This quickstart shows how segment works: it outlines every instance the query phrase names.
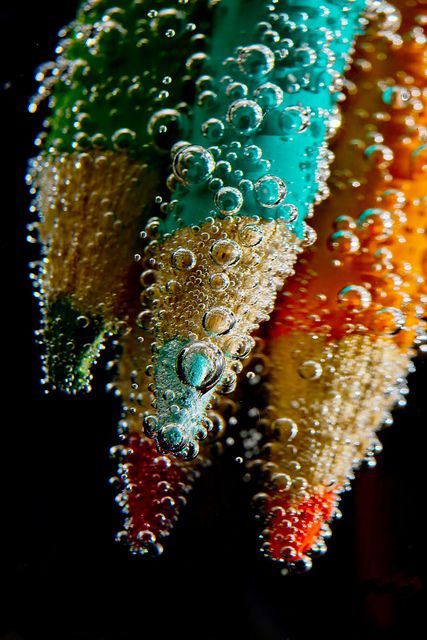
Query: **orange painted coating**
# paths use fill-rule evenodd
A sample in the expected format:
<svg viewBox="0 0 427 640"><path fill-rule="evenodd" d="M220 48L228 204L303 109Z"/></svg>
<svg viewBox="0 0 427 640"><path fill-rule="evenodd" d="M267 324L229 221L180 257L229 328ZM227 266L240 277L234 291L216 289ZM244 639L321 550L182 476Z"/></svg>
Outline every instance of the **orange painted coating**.
<svg viewBox="0 0 427 640"><path fill-rule="evenodd" d="M397 33L387 37L371 29L360 41L348 85L350 94L346 103L342 130L334 149L336 158L332 169L331 196L316 211L314 224L319 240L300 260L294 277L289 280L279 301L270 332L272 337L289 333L295 330L322 333L333 339L356 332L367 333L373 336L396 334L392 337L400 347L406 348L412 344L421 313L422 297L427 291L423 280L427 274L427 147L427 40L422 34L427 22L427 7L425 3L397 2L404 11L402 24Z"/></svg>

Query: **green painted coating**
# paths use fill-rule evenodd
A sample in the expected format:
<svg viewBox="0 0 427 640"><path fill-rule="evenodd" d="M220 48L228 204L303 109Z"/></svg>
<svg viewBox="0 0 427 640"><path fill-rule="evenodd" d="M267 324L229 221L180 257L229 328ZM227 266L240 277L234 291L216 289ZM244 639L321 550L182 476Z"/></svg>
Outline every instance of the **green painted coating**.
<svg viewBox="0 0 427 640"><path fill-rule="evenodd" d="M206 0L197 0L186 5L169 0L102 0L83 2L76 18L64 31L60 46L63 50L56 61L57 79L53 87L50 103L51 109L43 144L46 150L63 152L82 151L93 148L123 150L136 157L155 163L160 151L168 151L173 143L188 132L187 107L182 106L187 101L192 102L192 84L185 66L187 58L200 48L200 33L208 30L209 13ZM152 115L166 109L170 110L156 121L152 130L148 131L148 124ZM168 130L165 134L158 129L166 121ZM193 23L203 31L188 29L189 23Z"/></svg>
<svg viewBox="0 0 427 640"><path fill-rule="evenodd" d="M141 162L148 164L155 174L166 175L170 146L188 131L188 103L192 105L194 90L194 72L185 68L188 57L200 50L211 23L207 0L193 0L187 5L175 0L90 0L81 3L75 20L60 32L60 41L57 49L58 57L55 63L42 66L37 74L42 83L39 96L49 95L50 114L41 137L43 154L70 153L95 149L125 152ZM80 336L85 333L75 320L82 314L70 306L67 300L49 305L44 330L44 340L46 344L45 371L53 387L65 390L85 389L88 385L90 367L96 359L104 334L101 318L91 323L94 332L87 331L85 341L81 343ZM32 112L40 100L36 99L30 108ZM162 125L166 125L166 132L162 132ZM131 260L132 247L128 247ZM148 214L142 210L142 218Z"/></svg>
<svg viewBox="0 0 427 640"><path fill-rule="evenodd" d="M242 178L254 182L266 175L274 175L285 182L287 190L286 198L275 208L260 207L252 191L242 189L243 203L238 215L253 217L289 219L289 205L294 205L299 212L291 227L299 238L303 235L303 221L315 201L319 185L319 154L327 136L328 120L336 104L338 92L331 91L332 85L344 72L350 50L359 26L359 18L366 0L324 0L280 0L274 6L274 14L269 14L267 7L270 3L257 0L222 0L217 10L206 73L210 75L212 90L217 97L195 105L189 142L210 149L212 144L220 148L211 150L218 166L203 184L191 184L179 183L170 206L168 216L159 229L164 234L171 233L181 227L202 224L207 217L221 215L214 199L218 186L208 181L220 177L224 185L238 188ZM275 108L263 108L261 125L252 133L238 131L227 114L236 96L227 95L233 82L243 83L248 91L245 99L261 104L255 92L262 83L271 82L283 92L283 102ZM265 46L274 56L272 69L261 77L249 77L243 65L235 63L239 55L238 47L247 47L251 45ZM211 142L203 132L203 125L210 118L221 119L225 135L217 142ZM301 123L301 111L292 111L283 116L283 111L291 106L311 110L309 125L301 132L292 132L292 115ZM270 165L266 166L257 161L250 162L243 156L246 145L257 145ZM231 163L231 171L224 177L217 160L225 160ZM271 26L267 34L257 25L267 20ZM330 42L326 42L326 30L330 30L332 38ZM229 152L237 154L232 160L228 156ZM329 49L329 60L326 53L327 45ZM224 63L231 56L234 60ZM281 50L284 57L280 63Z"/></svg>

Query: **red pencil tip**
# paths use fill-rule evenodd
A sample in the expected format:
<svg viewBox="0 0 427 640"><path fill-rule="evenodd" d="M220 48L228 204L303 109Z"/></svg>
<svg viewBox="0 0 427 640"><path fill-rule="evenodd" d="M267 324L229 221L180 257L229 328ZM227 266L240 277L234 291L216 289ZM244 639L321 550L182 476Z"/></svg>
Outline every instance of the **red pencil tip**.
<svg viewBox="0 0 427 640"><path fill-rule="evenodd" d="M273 497L267 505L268 517L268 523L267 528L264 532L265 543L264 548L273 559L290 563L295 563L305 559L305 555L313 549L319 542L328 522L331 518L337 501L337 493L335 489L330 491L313 493L308 499L298 505L291 505L286 495L280 494Z"/></svg>
<svg viewBox="0 0 427 640"><path fill-rule="evenodd" d="M197 472L174 460L171 460L157 452L154 442L131 433L128 442L128 454L122 465L121 473L124 484L124 490L121 496L127 519L125 525L126 531L124 536L134 553L144 553L148 552L161 553L162 548L158 541L169 534L181 508L186 502L186 496Z"/></svg>

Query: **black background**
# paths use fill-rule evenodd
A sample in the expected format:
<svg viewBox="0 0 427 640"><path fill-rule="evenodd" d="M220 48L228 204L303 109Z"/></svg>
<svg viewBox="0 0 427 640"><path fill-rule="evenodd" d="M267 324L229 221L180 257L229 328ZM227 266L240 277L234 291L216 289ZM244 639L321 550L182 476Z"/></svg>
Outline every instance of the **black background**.
<svg viewBox="0 0 427 640"><path fill-rule="evenodd" d="M395 413L395 425L381 435L385 449L375 470L363 469L342 503L343 519L333 525L334 534L325 557L316 560L310 574L285 578L257 553L256 528L248 502L249 488L241 482L241 468L234 461L239 452L231 449L217 467L207 473L198 485L163 556L155 560L133 559L113 541L113 532L120 524L107 480L112 470L108 456L120 407L103 389L107 379L100 363L93 395L71 399L54 395L44 397L37 381L41 372L32 333L37 326L37 309L32 297L26 266L33 253L24 240L29 199L23 182L27 160L35 151L31 143L41 126L41 117L27 114L27 102L35 87L33 76L36 65L52 58L58 29L73 17L76 2L41 0L37 2L1 2L1 66L2 195L0 244L2 260L2 405L2 444L8 466L3 485L0 583L6 590L1 600L0 640L113 640L182 638L269 640L304 640L315 637L345 640L404 638L409 640L424 635L425 576L421 572L424 556L426 408L427 361L417 361L417 373L409 378L411 392L407 408ZM17 277L10 293L12 263L16 253ZM13 183L17 186L9 204L6 198ZM12 152L5 144L12 132Z"/></svg>

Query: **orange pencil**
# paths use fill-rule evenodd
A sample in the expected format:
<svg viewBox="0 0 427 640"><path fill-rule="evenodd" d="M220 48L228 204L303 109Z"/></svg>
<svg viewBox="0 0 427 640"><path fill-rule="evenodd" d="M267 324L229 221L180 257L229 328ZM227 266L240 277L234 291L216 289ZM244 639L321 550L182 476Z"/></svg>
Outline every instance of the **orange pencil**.
<svg viewBox="0 0 427 640"><path fill-rule="evenodd" d="M267 354L268 369L265 387L268 403L265 419L268 440L261 457L265 493L260 497L266 513L263 550L273 559L292 564L299 561L309 566L309 550L323 550L327 523L335 512L340 492L348 488L354 470L366 457L370 460L380 444L374 432L384 423L391 423L390 412L403 389L414 345L423 338L426 297L427 243L427 141L426 42L427 6L422 2L400 0L360 38L347 89L349 94L341 134L335 146L335 157L330 184L331 196L317 211L315 220L318 242L302 258L281 296L268 333Z"/></svg>

